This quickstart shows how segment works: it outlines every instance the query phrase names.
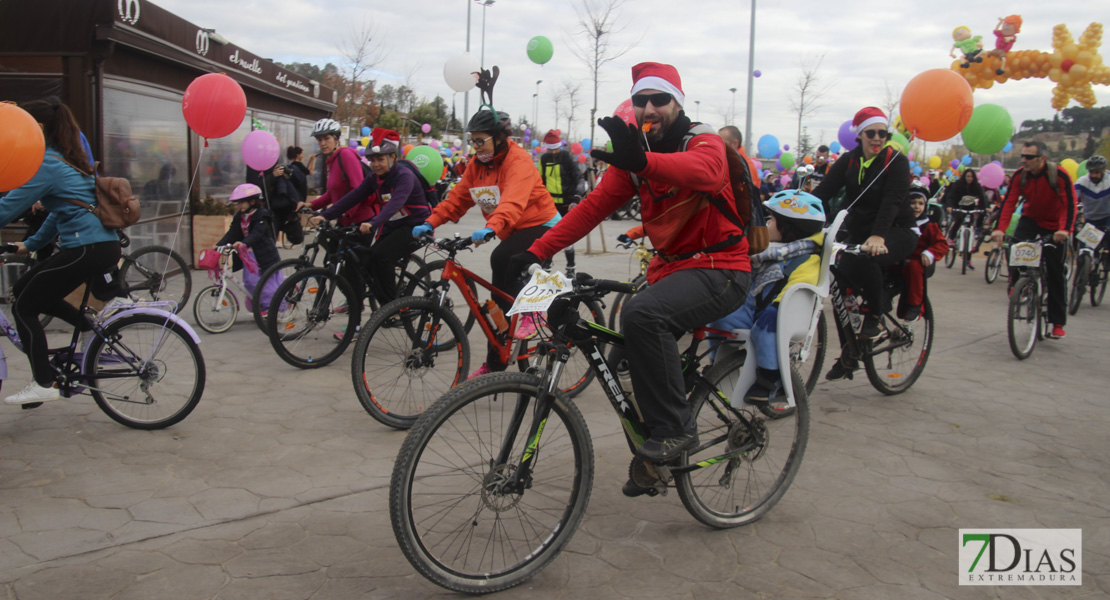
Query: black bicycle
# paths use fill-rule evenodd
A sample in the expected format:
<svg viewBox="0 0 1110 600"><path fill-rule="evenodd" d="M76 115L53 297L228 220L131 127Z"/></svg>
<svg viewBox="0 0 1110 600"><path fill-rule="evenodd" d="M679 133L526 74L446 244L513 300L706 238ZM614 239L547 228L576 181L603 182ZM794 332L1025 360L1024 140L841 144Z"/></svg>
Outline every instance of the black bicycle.
<svg viewBox="0 0 1110 600"><path fill-rule="evenodd" d="M604 345L623 346L622 335L581 318L578 308L610 291L631 293L629 283L594 280L580 273L571 294L558 298L546 315L552 334L538 345L539 362L526 372L482 375L453 389L423 413L400 449L391 479L390 514L395 535L407 559L425 577L444 588L469 593L490 593L521 584L547 566L569 542L587 509L594 473L593 447L587 424L573 401L560 390L559 380L573 351L587 357L617 415L630 450L634 453L646 437L634 397L619 382L615 367L601 355ZM634 456L629 468L631 480L654 496L674 487L687 510L701 523L720 529L757 521L782 498L800 468L808 437L810 410L800 377L793 371L794 406L787 410L773 402L762 410L743 403L744 390L735 389L744 360L737 352L702 369L704 329L698 329L682 356L691 409L697 420L699 443L668 464L653 464Z"/></svg>
<svg viewBox="0 0 1110 600"><path fill-rule="evenodd" d="M1018 241L1007 235L1006 239L1010 247L1009 264L1012 269L1016 269L1017 275L1009 296L1007 331L1010 348L1015 357L1024 360L1032 354L1037 341L1046 337L1051 327L1047 313L1048 296L1046 278L1046 271L1043 261L1043 250L1047 247L1052 248L1057 247L1050 234L1030 241Z"/></svg>
<svg viewBox="0 0 1110 600"><path fill-rule="evenodd" d="M1075 315L1085 296L1089 295L1091 306L1096 307L1100 305L1105 294L1108 281L1107 275L1110 270L1110 249L1102 242L1106 233L1088 222L1076 235L1076 242L1079 246L1075 268L1072 274L1072 290L1069 298L1068 309L1070 315Z"/></svg>

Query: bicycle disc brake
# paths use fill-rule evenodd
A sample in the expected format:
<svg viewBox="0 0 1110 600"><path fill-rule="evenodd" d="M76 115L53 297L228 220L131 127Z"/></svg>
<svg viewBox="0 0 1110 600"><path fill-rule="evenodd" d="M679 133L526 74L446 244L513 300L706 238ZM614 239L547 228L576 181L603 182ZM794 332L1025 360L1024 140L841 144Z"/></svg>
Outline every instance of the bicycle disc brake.
<svg viewBox="0 0 1110 600"><path fill-rule="evenodd" d="M488 472L483 481L481 493L482 502L489 509L495 512L503 512L514 509L520 502L522 494L509 489L508 483L513 480L516 469L515 465L504 464L494 467Z"/></svg>

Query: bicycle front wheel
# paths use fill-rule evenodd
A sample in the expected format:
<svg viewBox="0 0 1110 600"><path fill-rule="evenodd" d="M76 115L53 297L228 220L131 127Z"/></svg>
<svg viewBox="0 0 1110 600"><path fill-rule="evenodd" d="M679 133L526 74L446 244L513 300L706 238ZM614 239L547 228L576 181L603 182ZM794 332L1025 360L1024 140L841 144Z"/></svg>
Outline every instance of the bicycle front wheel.
<svg viewBox="0 0 1110 600"><path fill-rule="evenodd" d="M1088 284L1091 262L1091 258L1087 253L1082 253L1077 260L1076 267L1073 272L1072 288L1068 303L1068 315L1074 315L1077 313L1079 307L1082 303Z"/></svg>
<svg viewBox="0 0 1110 600"><path fill-rule="evenodd" d="M560 378L560 388L568 398L576 397L589 386L596 376L588 360L579 348L568 342L570 356L563 369ZM583 300L578 307L579 317L585 320L605 327L604 312L602 306L595 300ZM523 356L518 361L521 368L527 368L534 353L535 347L531 346L526 349ZM542 326L547 329L546 319L542 319ZM549 333L540 337L551 339Z"/></svg>
<svg viewBox="0 0 1110 600"><path fill-rule="evenodd" d="M702 523L715 528L730 528L750 523L762 517L782 498L800 468L807 444L810 418L808 399L802 379L792 367L791 373L796 405L793 410L777 411L772 417L743 402L745 390L738 391L739 397L732 397L745 359L741 353L733 353L713 365L705 376L711 386L707 389L698 387L691 398L691 407L697 423L699 446L683 454L683 464L708 463L702 468L678 474L674 482L680 498L689 513Z"/></svg>
<svg viewBox="0 0 1110 600"><path fill-rule="evenodd" d="M197 344L181 326L156 315L132 314L110 323L104 332L104 337L94 336L87 350L83 371L89 379L87 387L100 409L112 419L131 428L147 430L161 429L178 423L190 414L199 402L205 388L206 372L204 360Z"/></svg>
<svg viewBox="0 0 1110 600"><path fill-rule="evenodd" d="M210 285L200 291L194 301L193 314L196 323L200 328L209 333L216 334L226 332L236 321L239 308L237 299L231 291L219 285Z"/></svg>
<svg viewBox="0 0 1110 600"><path fill-rule="evenodd" d="M436 303L434 298L409 297L398 299L375 311L359 333L353 351L351 369L353 385L360 403L369 414L383 424L400 429L411 428L420 414L450 389L466 378L469 366L469 343L461 324L452 312ZM449 346L439 341L448 338L454 341Z"/></svg>
<svg viewBox="0 0 1110 600"><path fill-rule="evenodd" d="M573 403L558 391L538 439L525 439L538 402L540 378L524 373L497 373L469 381L449 392L422 415L399 450L390 485L390 517L395 536L406 558L425 577L444 588L467 593L490 593L523 583L547 566L569 542L585 513L591 491L594 468L592 443L584 418ZM526 453L532 457L529 477L518 487L509 487Z"/></svg>
<svg viewBox="0 0 1110 600"><path fill-rule="evenodd" d="M945 257L945 266L950 269L954 266L958 253L958 244L954 242L950 245L949 250Z"/></svg>
<svg viewBox="0 0 1110 600"><path fill-rule="evenodd" d="M984 269L984 276L987 283L990 284L997 280L1001 269L1001 250L996 247L989 252Z"/></svg>
<svg viewBox="0 0 1110 600"><path fill-rule="evenodd" d="M921 316L912 322L895 319L889 312L882 317L890 336L884 341L878 343L863 359L868 379L877 390L887 395L895 395L904 392L914 384L924 370L930 353L933 338L935 315L932 309L930 300L926 297L923 302Z"/></svg>
<svg viewBox="0 0 1110 600"><path fill-rule="evenodd" d="M1040 318L1041 307L1036 281L1029 277L1021 277L1014 286L1011 292L1008 309L1008 339L1012 353L1019 359L1025 359L1031 355L1037 340Z"/></svg>
<svg viewBox="0 0 1110 600"><path fill-rule="evenodd" d="M272 265L261 273L251 297L251 305L254 321L261 331L266 332L266 317L269 306L262 303L262 294L267 285L275 276L279 285L298 271L311 267L311 263L304 257L300 257L282 260ZM277 286L270 285L276 290Z"/></svg>
<svg viewBox="0 0 1110 600"><path fill-rule="evenodd" d="M176 302L175 312L179 313L186 305L191 293L191 271L183 258L177 253L169 248L161 246L145 246L124 257L120 276L124 283L129 297L136 301L171 301Z"/></svg>
<svg viewBox="0 0 1110 600"><path fill-rule="evenodd" d="M280 358L289 364L303 369L316 368L328 365L340 356L351 342L359 326L362 304L346 280L321 267L299 271L280 285L274 295L267 317L267 331L273 348Z"/></svg>
<svg viewBox="0 0 1110 600"><path fill-rule="evenodd" d="M421 296L425 295L429 286L441 281L443 270L447 262L443 260L437 260L428 263L413 275L406 286L402 288L401 296ZM455 286L451 281L444 302L444 306L454 313L469 335L476 321L476 315L470 309L465 300L463 293ZM477 288L473 282L468 282L471 295L477 298Z"/></svg>

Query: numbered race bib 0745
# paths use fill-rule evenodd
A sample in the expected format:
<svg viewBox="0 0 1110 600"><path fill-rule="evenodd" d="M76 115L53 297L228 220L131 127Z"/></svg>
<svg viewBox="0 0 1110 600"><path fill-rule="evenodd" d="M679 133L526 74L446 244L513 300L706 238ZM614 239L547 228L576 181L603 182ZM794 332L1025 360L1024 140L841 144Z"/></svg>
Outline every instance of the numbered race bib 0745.
<svg viewBox="0 0 1110 600"><path fill-rule="evenodd" d="M1010 250L1009 267L1035 267L1039 266L1041 261L1042 245L1036 242L1017 242L1012 245Z"/></svg>
<svg viewBox="0 0 1110 600"><path fill-rule="evenodd" d="M1105 234L1103 231L1087 222L1087 224L1077 233L1076 237L1087 246L1093 248L1097 247L1103 238Z"/></svg>
<svg viewBox="0 0 1110 600"><path fill-rule="evenodd" d="M557 296L572 292L572 282L561 273L547 273L541 270L536 270L529 281L516 298L513 305L506 315L510 316L520 313L545 312Z"/></svg>

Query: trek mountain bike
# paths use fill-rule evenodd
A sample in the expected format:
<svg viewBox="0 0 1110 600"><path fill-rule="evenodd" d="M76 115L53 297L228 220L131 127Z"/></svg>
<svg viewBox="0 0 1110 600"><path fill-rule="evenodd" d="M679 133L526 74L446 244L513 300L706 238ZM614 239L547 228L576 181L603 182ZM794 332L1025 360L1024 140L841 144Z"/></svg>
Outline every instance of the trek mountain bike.
<svg viewBox="0 0 1110 600"><path fill-rule="evenodd" d="M604 345L621 346L625 339L618 333L581 318L579 305L597 301L607 291L631 293L631 284L597 280L579 272L572 294L557 298L547 313L551 336L540 343L536 353L540 360L526 372L489 374L464 383L449 392L422 414L398 453L390 484L390 516L395 536L405 556L421 575L444 588L469 593L489 593L521 584L545 568L570 541L586 511L594 478L593 444L586 422L573 401L560 390L560 380L573 351L587 358L617 416L630 451L634 452L647 438L634 396L620 385L615 367L601 354ZM654 464L634 456L628 471L633 483L663 495L673 486L691 516L710 527L729 528L751 523L764 515L784 496L800 467L807 443L810 418L808 401L800 377L793 371L794 405L785 411L772 404L761 409L742 403L745 390L735 390L744 361L737 353L702 369L704 328L696 330L682 356L691 409L697 420L698 444L667 464Z"/></svg>

